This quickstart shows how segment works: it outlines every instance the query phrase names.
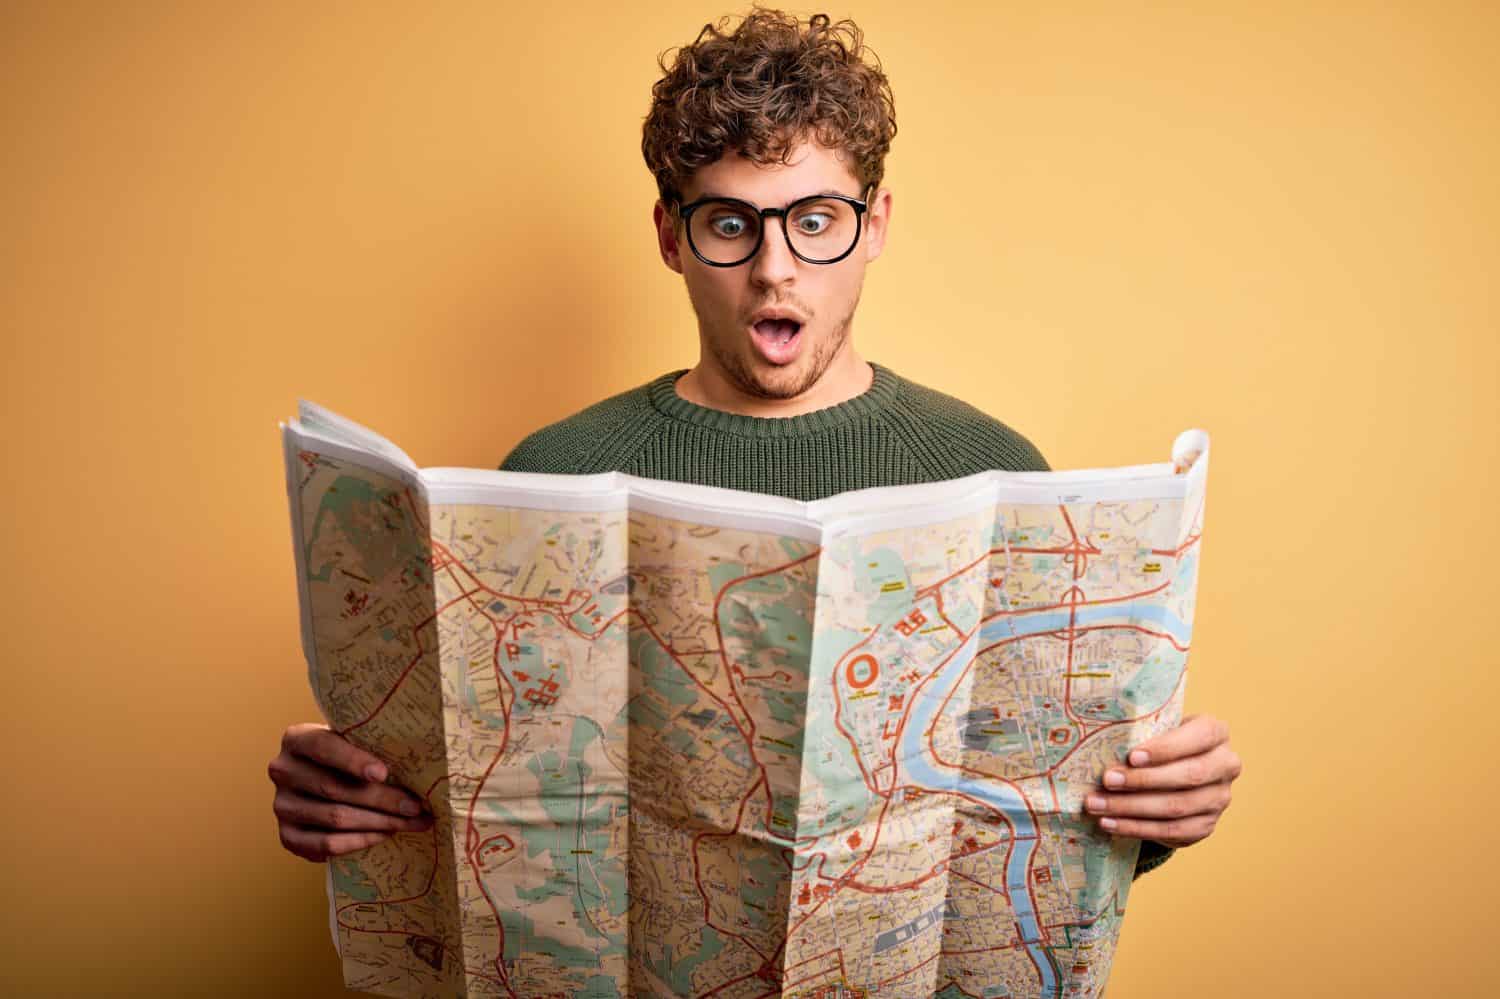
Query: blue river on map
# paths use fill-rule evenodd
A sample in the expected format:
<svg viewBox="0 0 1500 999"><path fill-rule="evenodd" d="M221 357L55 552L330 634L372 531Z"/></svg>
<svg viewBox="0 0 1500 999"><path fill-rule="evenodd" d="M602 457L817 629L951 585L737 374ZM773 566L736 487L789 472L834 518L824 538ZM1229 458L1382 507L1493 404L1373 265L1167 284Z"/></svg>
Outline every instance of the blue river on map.
<svg viewBox="0 0 1500 999"><path fill-rule="evenodd" d="M943 703L964 674L967 666L980 646L1011 638L1062 630L1069 627L1069 613L1067 609L1029 614L1023 613L991 621L970 638L937 675L914 704L897 750L899 762L919 785L936 790L958 791L986 802L1003 812L1011 823L1014 844L1004 877L1008 896L1021 930L1022 940L1040 973L1043 997L1060 996L1061 985L1052 962L1041 942L1042 935L1028 888L1028 871L1038 843L1038 832L1023 798L1014 787L952 771L939 771L931 765L922 745L923 735L932 727ZM1122 625L1150 622L1169 632L1180 645L1187 645L1190 629L1165 607L1130 602L1077 608L1076 626L1103 620Z"/></svg>

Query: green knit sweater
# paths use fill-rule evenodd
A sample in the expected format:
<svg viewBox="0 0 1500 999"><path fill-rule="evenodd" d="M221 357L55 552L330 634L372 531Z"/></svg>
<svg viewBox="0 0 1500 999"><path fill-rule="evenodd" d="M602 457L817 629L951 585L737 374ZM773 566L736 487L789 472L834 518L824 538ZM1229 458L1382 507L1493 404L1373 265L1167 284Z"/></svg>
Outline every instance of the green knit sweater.
<svg viewBox="0 0 1500 999"><path fill-rule="evenodd" d="M678 396L674 385L686 369L667 372L643 384L600 401L523 439L498 466L503 470L571 474L618 471L641 477L710 485L810 501L854 489L948 480L991 469L1025 471L1050 469L1040 453L1024 436L969 404L906 379L874 361L872 386L854 398L810 413L780 418L744 416L704 407ZM1163 863L1173 851L1145 840L1135 871L1136 876Z"/></svg>

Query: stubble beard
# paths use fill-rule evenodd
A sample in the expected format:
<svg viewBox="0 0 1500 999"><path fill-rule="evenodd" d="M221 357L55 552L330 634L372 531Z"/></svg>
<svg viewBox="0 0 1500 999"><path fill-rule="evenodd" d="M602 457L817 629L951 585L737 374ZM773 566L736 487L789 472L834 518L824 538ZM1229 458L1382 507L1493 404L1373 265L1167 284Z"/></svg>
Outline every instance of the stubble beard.
<svg viewBox="0 0 1500 999"><path fill-rule="evenodd" d="M802 376L790 383L770 384L760 380L754 370L741 353L727 348L718 340L710 339L710 348L731 383L747 395L762 399L773 400L792 399L805 393L819 381L847 342L849 328L852 322L857 299L849 313L842 318L829 335L811 346L811 356ZM801 335L807 335L805 326Z"/></svg>

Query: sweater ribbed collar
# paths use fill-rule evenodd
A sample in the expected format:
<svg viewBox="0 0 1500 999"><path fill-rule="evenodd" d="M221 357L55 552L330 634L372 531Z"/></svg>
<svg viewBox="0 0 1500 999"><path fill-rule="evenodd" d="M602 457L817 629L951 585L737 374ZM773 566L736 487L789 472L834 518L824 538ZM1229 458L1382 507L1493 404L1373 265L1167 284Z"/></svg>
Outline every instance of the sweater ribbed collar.
<svg viewBox="0 0 1500 999"><path fill-rule="evenodd" d="M900 380L894 372L880 364L871 361L874 377L871 386L859 395L844 401L815 411L788 417L759 417L732 413L703 406L683 398L675 391L675 382L690 369L680 369L662 374L647 384L648 395L654 407L668 417L723 432L756 438L772 438L806 436L882 411L896 395Z"/></svg>

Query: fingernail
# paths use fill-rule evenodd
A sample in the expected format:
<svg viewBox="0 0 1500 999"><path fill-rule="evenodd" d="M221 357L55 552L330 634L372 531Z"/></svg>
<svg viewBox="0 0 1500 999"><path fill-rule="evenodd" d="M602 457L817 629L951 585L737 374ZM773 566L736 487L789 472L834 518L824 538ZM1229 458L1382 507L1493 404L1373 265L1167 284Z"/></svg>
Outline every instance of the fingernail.
<svg viewBox="0 0 1500 999"><path fill-rule="evenodd" d="M1107 830L1115 830L1118 821L1113 818L1103 818L1099 820L1102 827Z"/></svg>
<svg viewBox="0 0 1500 999"><path fill-rule="evenodd" d="M365 768L364 773L367 779L377 782L383 782L386 777L386 772L384 766L377 764L371 764Z"/></svg>
<svg viewBox="0 0 1500 999"><path fill-rule="evenodd" d="M1101 812L1106 810L1106 801L1102 796L1096 795L1088 795L1086 801L1087 807L1090 811L1097 812Z"/></svg>
<svg viewBox="0 0 1500 999"><path fill-rule="evenodd" d="M416 802L408 798L403 798L399 804L399 808L402 814L409 816L417 816L420 810Z"/></svg>
<svg viewBox="0 0 1500 999"><path fill-rule="evenodd" d="M1118 771L1110 770L1104 776L1104 782L1107 787L1121 787L1125 782L1124 775Z"/></svg>
<svg viewBox="0 0 1500 999"><path fill-rule="evenodd" d="M1142 750L1135 750L1129 754L1129 763L1134 766L1145 766L1149 761L1149 757L1148 753Z"/></svg>

